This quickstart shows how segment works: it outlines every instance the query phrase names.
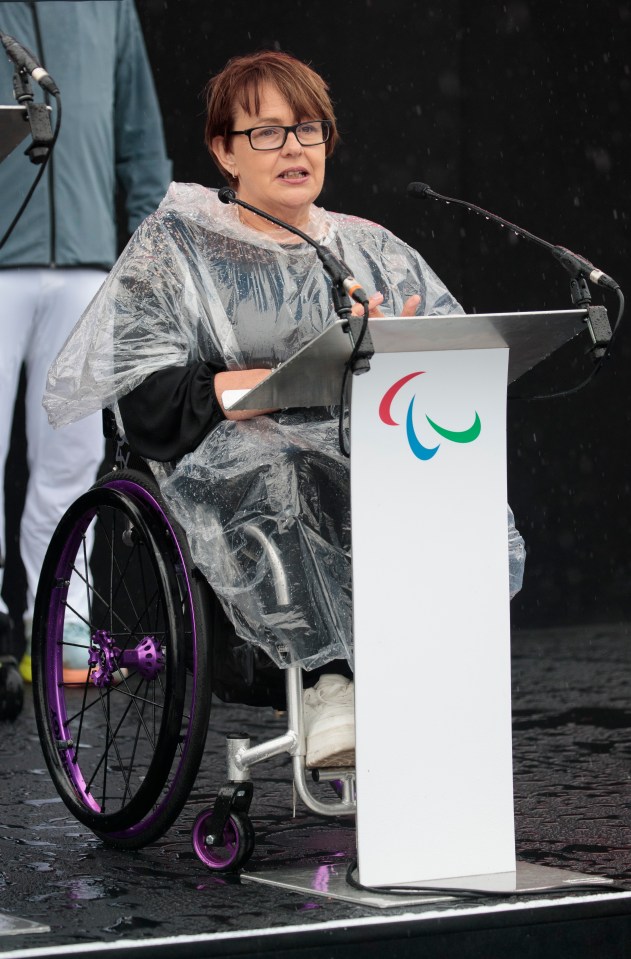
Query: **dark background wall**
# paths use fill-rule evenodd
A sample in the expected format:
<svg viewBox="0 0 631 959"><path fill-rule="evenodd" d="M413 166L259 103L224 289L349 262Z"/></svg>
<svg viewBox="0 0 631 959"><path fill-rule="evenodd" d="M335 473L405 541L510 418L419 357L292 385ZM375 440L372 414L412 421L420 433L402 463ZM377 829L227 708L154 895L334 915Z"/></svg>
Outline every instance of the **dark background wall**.
<svg viewBox="0 0 631 959"><path fill-rule="evenodd" d="M330 82L344 141L330 163L322 205L378 220L420 250L469 312L570 308L569 277L545 252L454 206L409 200L404 189L410 180L426 181L436 190L477 203L543 237L582 253L628 288L631 95L631 1L509 0L505 3L458 0L320 0L212 3L207 0L136 0L161 102L175 179L221 185L203 145L203 85L232 55L263 48L281 48L311 62ZM509 402L509 498L529 550L525 587L513 604L513 622L518 628L618 621L631 617L628 535L630 511L628 448L631 437L627 376L631 341L624 320L610 361L589 388L571 397L537 403ZM519 384L521 393L559 390L581 381L592 369L582 337L545 362ZM616 300L606 299L612 321L616 315ZM475 543L464 546L475 563Z"/></svg>

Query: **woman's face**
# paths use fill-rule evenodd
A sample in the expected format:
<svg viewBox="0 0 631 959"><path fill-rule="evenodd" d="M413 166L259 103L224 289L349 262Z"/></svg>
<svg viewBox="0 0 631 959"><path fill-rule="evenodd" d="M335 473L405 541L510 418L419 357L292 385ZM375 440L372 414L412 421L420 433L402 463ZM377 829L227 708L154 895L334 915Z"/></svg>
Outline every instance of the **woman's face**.
<svg viewBox="0 0 631 959"><path fill-rule="evenodd" d="M222 137L213 139L213 150L224 167L238 179L238 197L243 200L295 225L299 225L307 220L309 207L321 192L324 180L325 160L325 144L302 146L293 133L289 133L283 148L264 151L252 149L247 135L231 136L227 150ZM296 116L275 86L265 83L260 90L260 109L258 115L250 115L239 104L235 110L233 130L243 130L267 124L288 126L302 121L326 118L307 116Z"/></svg>

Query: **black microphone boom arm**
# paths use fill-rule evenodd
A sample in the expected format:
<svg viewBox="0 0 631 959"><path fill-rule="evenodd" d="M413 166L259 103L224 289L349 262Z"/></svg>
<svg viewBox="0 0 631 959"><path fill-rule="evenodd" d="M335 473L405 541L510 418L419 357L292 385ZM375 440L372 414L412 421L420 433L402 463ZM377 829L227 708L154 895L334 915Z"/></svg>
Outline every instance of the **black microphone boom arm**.
<svg viewBox="0 0 631 959"><path fill-rule="evenodd" d="M329 250L298 228L240 199L232 188L226 186L218 189L218 197L221 202L236 204L298 236L314 248L325 270L331 279L333 300L336 312L346 323L353 347L352 365L353 373L358 374L368 371L370 367L369 361L374 353L374 349L366 321L368 306L368 298L364 290L352 275L348 267ZM350 296L364 307L365 317L357 317L352 312Z"/></svg>
<svg viewBox="0 0 631 959"><path fill-rule="evenodd" d="M583 274L593 283L615 291L620 288L615 280L596 267L590 261L560 245L555 245L501 217L467 201L445 196L434 191L426 183L412 182L407 186L407 191L410 196L417 198L428 198L440 200L447 203L458 205L489 220L493 220L523 238L539 245L548 250L559 263L576 279L579 274Z"/></svg>
<svg viewBox="0 0 631 959"><path fill-rule="evenodd" d="M467 201L445 196L434 191L426 183L412 182L407 187L408 194L418 199L429 198L460 206L508 229L516 235L545 248L564 268L571 275L570 292L573 305L587 310L586 324L593 344L591 352L595 362L602 360L613 337L605 307L593 306L587 281L613 291L622 296L620 288L616 281L593 265L589 260L559 245L555 245L489 211Z"/></svg>

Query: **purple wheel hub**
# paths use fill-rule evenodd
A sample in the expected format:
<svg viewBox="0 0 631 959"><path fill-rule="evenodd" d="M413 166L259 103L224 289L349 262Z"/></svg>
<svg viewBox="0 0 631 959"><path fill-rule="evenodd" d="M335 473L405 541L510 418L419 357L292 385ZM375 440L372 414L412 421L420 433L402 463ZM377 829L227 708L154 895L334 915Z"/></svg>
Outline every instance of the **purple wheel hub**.
<svg viewBox="0 0 631 959"><path fill-rule="evenodd" d="M99 688L103 688L110 685L112 674L117 667L117 658L119 651L114 645L112 638L106 630L97 630L92 637L92 643L89 655L90 678L93 684Z"/></svg>
<svg viewBox="0 0 631 959"><path fill-rule="evenodd" d="M142 675L144 679L152 681L165 667L164 652L154 636L145 636L134 648L122 651L114 645L114 641L107 630L97 630L92 637L92 644L89 655L90 677L93 684L99 688L103 688L111 684L113 674L123 668L134 670Z"/></svg>
<svg viewBox="0 0 631 959"><path fill-rule="evenodd" d="M153 636L145 636L134 649L127 650L120 654L118 660L119 666L135 669L147 680L154 680L165 667L165 658L161 647Z"/></svg>
<svg viewBox="0 0 631 959"><path fill-rule="evenodd" d="M192 830L192 843L196 856L210 869L220 871L229 871L239 859L240 847L240 841L239 832L231 816L225 824L223 835L223 845L211 845L206 842L207 833L206 828L212 816L212 810L208 810L197 817Z"/></svg>

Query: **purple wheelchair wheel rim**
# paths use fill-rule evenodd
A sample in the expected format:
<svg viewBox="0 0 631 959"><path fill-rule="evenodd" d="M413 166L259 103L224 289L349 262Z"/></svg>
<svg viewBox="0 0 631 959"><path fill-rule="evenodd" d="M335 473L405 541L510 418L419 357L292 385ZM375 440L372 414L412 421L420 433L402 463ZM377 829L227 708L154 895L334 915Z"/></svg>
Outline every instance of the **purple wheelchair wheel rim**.
<svg viewBox="0 0 631 959"><path fill-rule="evenodd" d="M43 597L47 617L38 672L45 701L41 708L50 748L59 790L77 816L104 838L137 847L162 834L172 822L186 800L201 758L210 704L200 698L200 660L197 609L203 595L189 577L190 560L183 551L174 526L157 498L140 482L126 477L107 479L68 512L52 546ZM63 682L64 641L64 621L73 607L67 602L69 582L78 575L91 599L89 618L90 643L86 653L87 681L74 685ZM98 527L106 559L118 573L101 591L90 581L88 549L80 547L91 523L88 539ZM140 589L140 613L134 626L124 621L133 592L125 583L127 562L150 571L149 588ZM141 745L136 762L133 728L152 732L144 712L153 710L154 731ZM155 614L158 632L155 639L150 625L139 620L153 608L150 596L156 596ZM167 637L174 659L158 656ZM107 769L107 789L96 775L95 768ZM133 754L120 756L116 740L120 729L122 746ZM135 725L124 717L135 710L140 718ZM115 625L103 628L104 613L112 617ZM122 678L117 670L122 665L131 667ZM128 593L128 605L120 606L120 596ZM95 495L99 489L107 491L101 501ZM181 609L174 620L167 610ZM103 658L97 667L93 665L99 651ZM133 709L119 704L133 701ZM185 617L176 630L178 616ZM85 810L85 820L75 803Z"/></svg>
<svg viewBox="0 0 631 959"><path fill-rule="evenodd" d="M109 483L105 484L105 488L112 488L126 493L140 500L155 511L169 530L179 556L189 602L189 608L194 611L192 592L186 563L179 542L169 518L165 513L160 504L145 488L128 480L115 480ZM152 812L140 822L121 833L110 834L110 839L119 836L132 837L141 833L154 824L162 808L169 800L177 785L177 770L170 787ZM191 627L193 643L193 674L196 675L198 664L197 656L198 652L195 616L191 614ZM183 763L190 745L193 724L189 722L186 736L182 745L181 759L179 765ZM195 684L193 681L190 713L194 714L196 703Z"/></svg>

